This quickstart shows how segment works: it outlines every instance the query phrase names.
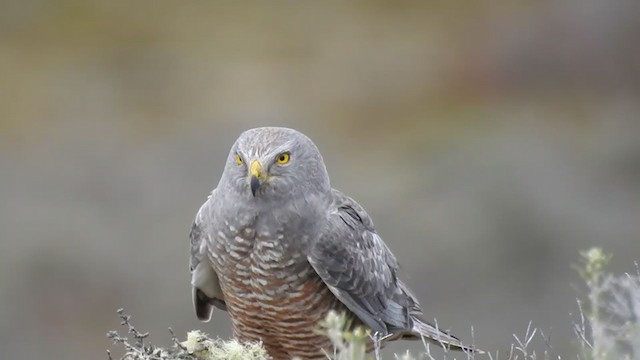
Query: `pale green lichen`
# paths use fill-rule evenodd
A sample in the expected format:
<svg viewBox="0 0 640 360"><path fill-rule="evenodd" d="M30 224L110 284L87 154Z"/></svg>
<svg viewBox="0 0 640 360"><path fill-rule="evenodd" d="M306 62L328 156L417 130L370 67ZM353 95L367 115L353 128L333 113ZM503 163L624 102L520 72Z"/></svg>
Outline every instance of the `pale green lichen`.
<svg viewBox="0 0 640 360"><path fill-rule="evenodd" d="M328 354L328 357L337 360L364 360L366 357L367 343L372 340L369 329L365 329L359 326L351 331L347 330L352 327L352 322L350 318L343 313L338 313L334 311L329 311L324 320L320 322L318 330L319 333L329 338L334 348L333 354Z"/></svg>
<svg viewBox="0 0 640 360"><path fill-rule="evenodd" d="M187 353L199 360L243 360L247 359L264 360L270 359L266 351L260 342L252 343L246 343L242 344L235 340L224 341L220 339L211 339L201 331L195 330L187 333L187 340L180 344L185 348Z"/></svg>

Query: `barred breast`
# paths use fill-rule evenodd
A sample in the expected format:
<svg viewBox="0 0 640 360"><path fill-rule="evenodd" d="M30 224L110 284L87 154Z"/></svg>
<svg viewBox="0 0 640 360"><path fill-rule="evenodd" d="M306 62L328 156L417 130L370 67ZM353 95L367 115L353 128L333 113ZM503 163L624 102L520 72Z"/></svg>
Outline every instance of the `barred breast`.
<svg viewBox="0 0 640 360"><path fill-rule="evenodd" d="M285 241L282 234L255 233L251 228L237 229L232 228L227 232L220 232L215 235L214 245L215 251L210 255L219 277L236 338L242 341L262 341L269 354L275 359L289 359L296 356L304 359L327 358L322 349L332 351L329 339L316 333L317 326L329 310L347 311L344 305L338 301L308 263L304 254L286 247L291 241Z"/></svg>

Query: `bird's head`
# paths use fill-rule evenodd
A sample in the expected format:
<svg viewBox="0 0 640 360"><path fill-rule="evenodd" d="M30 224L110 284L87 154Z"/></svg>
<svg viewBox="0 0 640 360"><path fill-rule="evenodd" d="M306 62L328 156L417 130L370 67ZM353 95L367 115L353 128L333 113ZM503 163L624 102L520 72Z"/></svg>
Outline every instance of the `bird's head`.
<svg viewBox="0 0 640 360"><path fill-rule="evenodd" d="M221 185L226 182L227 187L242 197L258 201L262 199L277 200L287 200L310 196L324 195L330 192L329 178L322 157L313 142L303 134L293 129L273 127L264 127L248 130L241 134L232 147L221 180Z"/></svg>

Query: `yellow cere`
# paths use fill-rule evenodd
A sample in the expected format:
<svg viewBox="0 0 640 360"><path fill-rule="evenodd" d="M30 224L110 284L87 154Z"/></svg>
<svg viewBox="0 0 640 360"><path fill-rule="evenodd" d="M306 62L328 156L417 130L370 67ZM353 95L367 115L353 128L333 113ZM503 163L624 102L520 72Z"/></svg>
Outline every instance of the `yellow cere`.
<svg viewBox="0 0 640 360"><path fill-rule="evenodd" d="M250 168L250 175L253 176L258 177L256 178L262 179L263 175L262 169L262 165L259 161L255 160L251 163Z"/></svg>
<svg viewBox="0 0 640 360"><path fill-rule="evenodd" d="M238 165L242 165L243 163L243 162L242 158L238 155L236 155L236 162Z"/></svg>
<svg viewBox="0 0 640 360"><path fill-rule="evenodd" d="M290 158L290 154L285 152L286 153L282 153L279 155L278 156L276 160L278 164L285 164L289 162Z"/></svg>

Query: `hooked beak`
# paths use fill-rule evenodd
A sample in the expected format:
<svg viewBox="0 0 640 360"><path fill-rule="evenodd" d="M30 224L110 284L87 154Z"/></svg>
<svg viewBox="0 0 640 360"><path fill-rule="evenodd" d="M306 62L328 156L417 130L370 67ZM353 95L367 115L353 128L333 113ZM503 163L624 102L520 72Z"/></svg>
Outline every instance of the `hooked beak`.
<svg viewBox="0 0 640 360"><path fill-rule="evenodd" d="M250 186L252 194L255 197L256 194L261 185L267 180L265 175L263 172L262 164L259 161L255 160L250 164Z"/></svg>

